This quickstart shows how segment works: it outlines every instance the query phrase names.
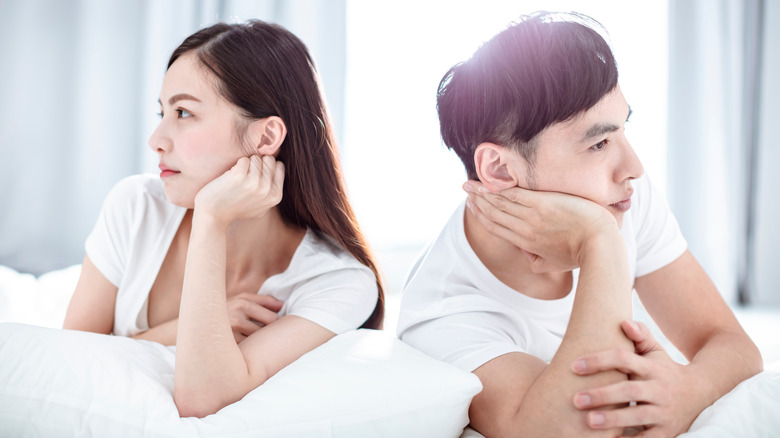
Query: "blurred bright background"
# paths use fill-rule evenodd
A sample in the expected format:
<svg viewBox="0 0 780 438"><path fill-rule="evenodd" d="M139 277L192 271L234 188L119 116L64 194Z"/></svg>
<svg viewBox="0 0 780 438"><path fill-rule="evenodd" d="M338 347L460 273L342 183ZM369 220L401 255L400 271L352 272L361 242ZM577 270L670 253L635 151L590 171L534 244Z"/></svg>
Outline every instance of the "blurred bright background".
<svg viewBox="0 0 780 438"><path fill-rule="evenodd" d="M665 187L667 82L668 60L667 2L581 1L419 1L369 2L356 0L347 2L347 76L343 157L351 195L361 224L393 273L410 267L412 260L428 241L436 236L455 208L465 197L461 187L466 177L462 163L441 141L436 110L436 93L439 82L450 67L469 58L478 47L522 14L540 10L582 12L600 21L609 32L619 66L621 87L634 112L627 132L643 162L661 187ZM402 277L397 275L387 278L392 290L400 290Z"/></svg>
<svg viewBox="0 0 780 438"><path fill-rule="evenodd" d="M414 258L438 232L465 195L460 188L465 176L461 163L441 142L435 105L438 82L451 66L466 59L484 42L521 15L538 10L577 11L592 16L607 28L619 67L621 87L634 112L626 132L654 183L665 192L693 251L730 304L751 303L754 310L780 306L780 271L776 267L780 252L780 206L777 202L779 151L773 123L780 115L775 103L780 93L780 5L780 0L663 1L603 0L362 1L358 0L115 0L0 0L0 247L0 265L37 275L81 263L84 243L107 192L118 180L134 173L157 172L157 157L145 144L157 122L158 94L169 53L189 34L216 21L239 22L253 17L282 24L308 44L320 72L339 141L349 192L359 220L379 258L390 296L397 296Z"/></svg>

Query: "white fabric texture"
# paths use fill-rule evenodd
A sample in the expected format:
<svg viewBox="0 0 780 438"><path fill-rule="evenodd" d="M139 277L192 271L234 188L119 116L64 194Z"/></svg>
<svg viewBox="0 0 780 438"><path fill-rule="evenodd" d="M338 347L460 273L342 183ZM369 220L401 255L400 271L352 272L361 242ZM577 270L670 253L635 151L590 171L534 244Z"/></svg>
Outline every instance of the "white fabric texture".
<svg viewBox="0 0 780 438"><path fill-rule="evenodd" d="M567 326L575 295L571 292L566 297L555 300L535 299L515 291L498 280L482 263L469 245L465 235L463 221L464 203L458 207L440 235L424 253L410 272L402 297L398 333L401 339L424 352L467 371L472 371L489 360L510 352L524 352L549 362L557 350ZM651 183L647 176L634 181L631 209L624 216L621 232L627 247L631 277L646 275L670 263L682 255L687 246L662 194ZM572 291L576 289L578 270L574 270Z"/></svg>
<svg viewBox="0 0 780 438"><path fill-rule="evenodd" d="M467 412L472 397L482 389L477 377L430 358L396 339L392 334L366 329L347 332L306 354L240 400L205 418L180 418L172 398L175 350L157 343L121 337L8 323L0 325L0 436L171 437L195 436L250 437L338 437L353 438L376 437L457 437L468 422Z"/></svg>
<svg viewBox="0 0 780 438"><path fill-rule="evenodd" d="M113 335L132 336L149 328L147 320L148 295L186 210L167 201L161 180L155 175L136 175L122 180L111 191L105 201L94 229L85 242L87 255L100 272L118 289L115 311ZM266 279L258 293L272 296L285 303L278 316L291 315L300 316L318 324L337 334L358 327L370 316L376 305L378 292L375 276L372 271L331 240L309 230L296 250L286 271Z"/></svg>

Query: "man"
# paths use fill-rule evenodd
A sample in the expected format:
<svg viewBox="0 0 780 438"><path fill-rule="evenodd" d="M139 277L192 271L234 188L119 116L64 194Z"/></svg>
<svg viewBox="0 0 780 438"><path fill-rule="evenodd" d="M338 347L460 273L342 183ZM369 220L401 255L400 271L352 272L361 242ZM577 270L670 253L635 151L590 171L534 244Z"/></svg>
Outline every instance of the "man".
<svg viewBox="0 0 780 438"><path fill-rule="evenodd" d="M443 141L461 157L468 174L468 200L456 210L446 227L412 269L403 294L398 330L399 337L419 350L478 375L485 389L473 399L469 413L472 427L486 436L616 436L639 432L640 436L674 436L685 431L702 410L743 380L761 371L761 356L690 251L663 197L651 184L623 131L631 111L620 90L615 59L596 22L582 15L537 13L523 18L480 47L470 60L454 66L442 79L437 97ZM674 362L652 337L646 326L631 321L632 287L668 339L687 357L688 365Z"/></svg>

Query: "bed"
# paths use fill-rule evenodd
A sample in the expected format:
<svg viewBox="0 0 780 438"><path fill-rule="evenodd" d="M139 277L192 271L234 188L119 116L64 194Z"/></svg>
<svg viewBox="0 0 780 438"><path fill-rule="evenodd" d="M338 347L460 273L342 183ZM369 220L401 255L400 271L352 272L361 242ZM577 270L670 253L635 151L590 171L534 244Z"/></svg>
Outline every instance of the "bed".
<svg viewBox="0 0 780 438"><path fill-rule="evenodd" d="M472 397L482 389L477 377L430 358L395 339L392 318L397 312L397 297L390 295L388 331L356 330L338 336L299 359L239 401L203 419L179 417L172 399L175 348L145 341L59 329L81 268L77 265L35 277L0 265L0 436L176 437L180 436L227 437L259 436L270 437L481 437L468 427L468 406ZM780 332L764 338L762 353L767 361L767 371L745 382L701 414L685 437L780 436L780 356ZM754 325L742 324L764 332L778 326L777 314L761 312L746 317Z"/></svg>

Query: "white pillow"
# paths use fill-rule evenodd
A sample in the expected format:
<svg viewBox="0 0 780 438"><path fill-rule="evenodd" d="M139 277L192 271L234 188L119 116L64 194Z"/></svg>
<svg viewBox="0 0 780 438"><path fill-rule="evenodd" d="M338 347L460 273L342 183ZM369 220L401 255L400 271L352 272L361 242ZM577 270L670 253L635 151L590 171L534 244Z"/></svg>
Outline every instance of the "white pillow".
<svg viewBox="0 0 780 438"><path fill-rule="evenodd" d="M736 437L767 438L780 436L780 362L772 366L768 367L765 371L741 383L730 392L722 397L701 413L693 423L686 434L679 435L683 438L727 438Z"/></svg>
<svg viewBox="0 0 780 438"><path fill-rule="evenodd" d="M71 436L120 437L160 436L367 437L458 437L468 422L467 412L472 397L482 389L477 377L429 357L382 331L358 330L340 335L297 360L239 401L206 418L179 418L172 396L175 350L156 343L126 338L3 322L0 326L0 436Z"/></svg>

